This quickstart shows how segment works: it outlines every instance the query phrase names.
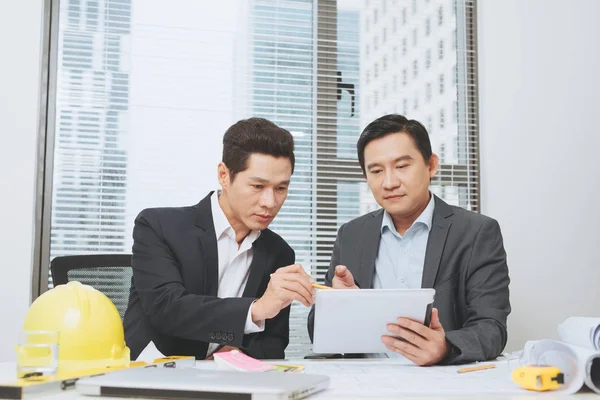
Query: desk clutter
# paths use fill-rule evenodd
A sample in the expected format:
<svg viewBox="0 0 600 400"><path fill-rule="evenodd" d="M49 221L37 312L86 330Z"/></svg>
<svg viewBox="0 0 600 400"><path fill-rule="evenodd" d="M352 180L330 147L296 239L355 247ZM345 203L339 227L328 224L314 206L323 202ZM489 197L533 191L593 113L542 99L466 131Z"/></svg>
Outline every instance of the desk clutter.
<svg viewBox="0 0 600 400"><path fill-rule="evenodd" d="M31 364L38 355L59 366L53 374L37 373L22 374L22 364L13 377L0 384L0 398L21 399L56 393L59 399L66 391L74 389L81 395L104 396L137 396L161 398L183 394L196 396L208 393L239 394L277 399L316 397L359 397L417 395L457 396L474 395L503 395L508 396L549 392L561 395L573 394L585 387L600 395L600 318L570 317L557 327L559 340L544 339L528 341L522 351L507 354L493 361L455 366L418 367L407 360L379 358L366 359L267 361L257 360L237 350L214 354L214 362L206 361L198 362L192 357L169 357L156 359L152 362L126 362L79 370L61 370L62 360L48 357L56 354L47 332L36 326L35 336L30 335L17 346L19 357ZM89 290L78 285L64 286L70 290ZM82 365L91 366L88 359L81 359ZM62 348L69 348L65 341Z"/></svg>
<svg viewBox="0 0 600 400"><path fill-rule="evenodd" d="M558 335L560 340L549 340L549 339L529 341L525 344L521 359L525 363L535 365L547 365L557 367L564 374L564 384L557 389L570 394L578 391L585 386L596 393L600 394L600 318L582 317L570 317L558 326Z"/></svg>

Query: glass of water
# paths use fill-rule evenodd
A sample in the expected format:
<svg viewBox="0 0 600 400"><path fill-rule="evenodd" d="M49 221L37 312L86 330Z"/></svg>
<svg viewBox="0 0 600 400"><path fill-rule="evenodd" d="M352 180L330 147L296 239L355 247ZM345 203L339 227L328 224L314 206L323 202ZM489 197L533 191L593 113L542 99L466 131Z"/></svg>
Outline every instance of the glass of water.
<svg viewBox="0 0 600 400"><path fill-rule="evenodd" d="M19 338L19 342L16 348L17 358L17 378L35 378L52 377L56 375L58 365L59 335L59 331L41 330L20 331Z"/></svg>

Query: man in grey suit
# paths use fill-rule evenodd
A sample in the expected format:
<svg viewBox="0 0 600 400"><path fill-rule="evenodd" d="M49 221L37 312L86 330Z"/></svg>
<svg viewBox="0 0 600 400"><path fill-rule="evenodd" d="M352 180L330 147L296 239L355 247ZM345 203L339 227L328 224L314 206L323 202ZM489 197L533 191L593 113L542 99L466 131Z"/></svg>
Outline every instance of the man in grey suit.
<svg viewBox="0 0 600 400"><path fill-rule="evenodd" d="M450 205L429 192L430 181L437 171L439 159L432 151L428 134L424 125L396 114L381 117L368 125L360 136L357 145L359 162L372 193L382 209L357 218L341 226L338 233L325 283L336 288L435 288L436 292L430 326L402 318L387 325L391 336L383 335L382 340L392 355L399 354L420 365L453 364L494 359L502 353L507 341L506 317L510 314L508 270L500 227L496 221L488 217ZM314 321L314 306L309 316L308 329L312 340Z"/></svg>

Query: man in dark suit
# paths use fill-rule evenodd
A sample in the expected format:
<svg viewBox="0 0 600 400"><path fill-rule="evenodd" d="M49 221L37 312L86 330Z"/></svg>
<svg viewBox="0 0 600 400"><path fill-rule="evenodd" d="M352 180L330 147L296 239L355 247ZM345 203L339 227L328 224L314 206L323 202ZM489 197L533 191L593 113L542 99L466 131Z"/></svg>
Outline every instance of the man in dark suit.
<svg viewBox="0 0 600 400"><path fill-rule="evenodd" d="M293 139L289 132L264 119L252 118L240 121L229 128L223 137L223 160L218 166L218 180L222 190L208 194L199 204L190 207L145 209L135 220L132 264L133 274L129 303L124 320L126 342L134 360L151 341L164 355L190 355L202 360L219 351L238 349L256 358L282 358L289 339L289 314L291 301L298 300L306 306L312 305L314 292L310 279L300 265L294 265L295 253L282 238L267 228L285 201L294 166Z"/></svg>
<svg viewBox="0 0 600 400"><path fill-rule="evenodd" d="M329 269L325 279L327 285L336 288L435 288L436 292L430 326L403 318L390 322L388 329L390 336L384 335L381 339L390 351L389 356L400 354L419 365L448 364L489 360L500 355L507 341L506 321L510 311L508 270L501 232L498 223L489 217L449 205L429 192L429 185L438 168L438 158L432 151L427 131L419 122L397 115L387 115L374 121L365 128L357 143L358 158L368 184L376 200L382 208L342 225L337 236ZM312 339L314 320L314 307L309 315L308 328Z"/></svg>

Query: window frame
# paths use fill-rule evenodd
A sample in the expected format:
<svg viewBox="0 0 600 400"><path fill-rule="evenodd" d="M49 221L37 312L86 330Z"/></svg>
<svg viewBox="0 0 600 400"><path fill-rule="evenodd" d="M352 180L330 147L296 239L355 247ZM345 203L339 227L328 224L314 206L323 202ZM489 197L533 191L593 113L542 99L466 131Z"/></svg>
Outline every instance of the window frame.
<svg viewBox="0 0 600 400"><path fill-rule="evenodd" d="M32 301L48 290L48 282L50 258L50 222L52 202L52 185L56 131L56 107L58 56L59 0L44 0L44 28L42 44L42 68L39 135L36 179L35 230L31 293ZM458 91L459 136L464 136L468 144L466 151L469 155L465 164L441 164L437 175L431 184L442 185L451 183L465 186L474 185L475 194L468 205L471 210L478 212L482 206L479 194L480 186L479 157L479 112L477 46L477 0L464 0L453 7L457 20L457 26L465 26L465 31L457 29L457 41L465 44L466 48L460 51L457 64L458 84L465 87L465 92ZM316 132L316 143L315 166L317 170L315 188L317 210L324 210L317 218L317 231L321 230L326 234L336 233L336 209L331 204L331 190L338 182L363 181L364 177L355 159L337 157L337 152L326 151L325 142L330 141L319 127L332 126L330 117L322 114L332 99L320 99L317 95ZM318 0L315 8L318 43L324 35L331 35L331 16L337 9L337 0ZM331 254L331 241L316 240L316 256L329 258ZM407 9L403 8L401 18L404 27ZM323 63L322 68L326 68L328 63ZM334 85L333 80L325 85ZM328 25L326 30L324 24L326 19Z"/></svg>

